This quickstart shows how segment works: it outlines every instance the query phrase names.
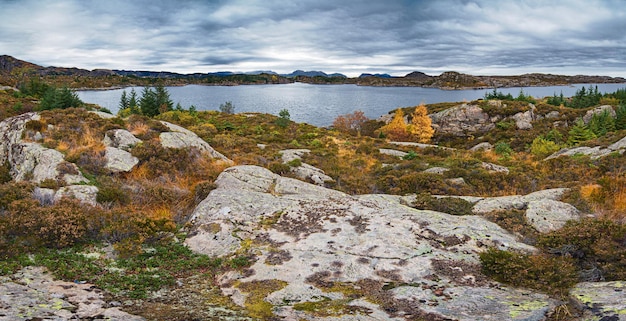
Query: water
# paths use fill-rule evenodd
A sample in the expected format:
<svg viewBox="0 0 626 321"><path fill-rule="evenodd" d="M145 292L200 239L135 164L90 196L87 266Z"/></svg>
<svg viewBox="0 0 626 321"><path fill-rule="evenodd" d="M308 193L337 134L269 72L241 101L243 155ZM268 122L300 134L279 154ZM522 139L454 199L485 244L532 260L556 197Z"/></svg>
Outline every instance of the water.
<svg viewBox="0 0 626 321"><path fill-rule="evenodd" d="M278 115L280 110L285 109L289 111L292 120L319 126L329 126L337 116L362 110L368 118L377 118L399 107L407 107L425 103L472 101L482 97L493 89L475 90L443 90L431 88L411 87L373 87L350 85L315 85L300 83L279 85L206 86L192 85L178 87L168 87L167 89L174 104L179 103L186 109L193 105L199 110L218 110L220 104L230 100L233 104L236 112L258 112ZM540 98L562 93L567 97L573 96L577 90L584 86L588 88L597 85L578 84L570 86L533 87L518 88L518 87L497 89L504 94L511 93L515 98L522 89L526 95ZM78 91L78 95L84 102L97 104L117 113L122 89L102 91ZM621 88L625 88L626 84L598 84L598 89L603 93L616 91ZM133 87L139 96L143 87ZM132 88L126 88L127 95Z"/></svg>

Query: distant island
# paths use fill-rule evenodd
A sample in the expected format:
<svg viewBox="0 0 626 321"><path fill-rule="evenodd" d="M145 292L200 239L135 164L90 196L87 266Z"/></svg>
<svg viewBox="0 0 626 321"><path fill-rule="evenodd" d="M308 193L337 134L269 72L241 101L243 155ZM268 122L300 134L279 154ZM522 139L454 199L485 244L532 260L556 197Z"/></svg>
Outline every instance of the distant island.
<svg viewBox="0 0 626 321"><path fill-rule="evenodd" d="M168 86L178 86L190 84L231 86L238 85L271 84L284 84L297 82L315 84L353 84L361 86L418 87L437 88L447 90L476 89L514 87L530 87L564 85L584 83L626 83L626 78L620 77L577 75L573 76L535 73L511 76L475 76L452 71L445 72L438 76L433 76L417 71L398 77L387 74L362 74L358 77L351 78L339 73L328 74L322 71L309 71L297 70L289 74L279 74L272 71L257 71L242 73L226 71L220 72L183 74L164 71L134 71L101 69L87 70L74 67L45 67L3 54L0 58L0 85L15 86L33 76L43 78L48 82L76 89L103 89L133 86L147 86L158 83Z"/></svg>

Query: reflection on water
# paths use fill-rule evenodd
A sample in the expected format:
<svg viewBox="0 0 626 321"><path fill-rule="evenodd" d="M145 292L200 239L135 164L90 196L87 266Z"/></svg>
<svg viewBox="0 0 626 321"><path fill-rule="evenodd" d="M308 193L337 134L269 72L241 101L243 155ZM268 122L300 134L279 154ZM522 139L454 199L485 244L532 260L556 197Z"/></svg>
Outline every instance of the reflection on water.
<svg viewBox="0 0 626 321"><path fill-rule="evenodd" d="M235 112L259 112L277 115L282 108L289 110L292 120L319 126L329 126L338 115L350 113L356 110L362 110L368 118L376 118L399 107L407 107L425 103L469 101L484 97L485 93L493 90L459 90L455 91L416 87L371 87L351 85L314 85L299 83L280 85L214 86L191 85L167 88L174 103L180 103L185 109L194 104L198 110L218 110L220 104L230 100L235 107ZM522 89L527 96L542 97L563 93L566 97L573 96L578 88L593 86L588 84L578 84L573 86L531 87L521 88L502 88L498 91L517 96ZM94 103L107 108L116 114L122 89L105 91L79 91L78 95L85 102ZM625 88L626 84L597 84L601 92L613 92L618 89ZM137 94L141 95L142 87L134 87ZM130 93L131 88L125 90Z"/></svg>

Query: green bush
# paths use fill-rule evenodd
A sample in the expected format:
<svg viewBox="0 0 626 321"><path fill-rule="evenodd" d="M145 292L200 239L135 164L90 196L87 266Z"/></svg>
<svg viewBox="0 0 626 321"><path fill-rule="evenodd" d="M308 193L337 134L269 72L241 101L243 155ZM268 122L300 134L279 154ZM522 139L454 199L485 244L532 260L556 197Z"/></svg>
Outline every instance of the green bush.
<svg viewBox="0 0 626 321"><path fill-rule="evenodd" d="M554 142L543 138L544 137L540 136L534 139L531 145L531 153L537 157L544 158L550 155L559 150L560 150L561 146Z"/></svg>

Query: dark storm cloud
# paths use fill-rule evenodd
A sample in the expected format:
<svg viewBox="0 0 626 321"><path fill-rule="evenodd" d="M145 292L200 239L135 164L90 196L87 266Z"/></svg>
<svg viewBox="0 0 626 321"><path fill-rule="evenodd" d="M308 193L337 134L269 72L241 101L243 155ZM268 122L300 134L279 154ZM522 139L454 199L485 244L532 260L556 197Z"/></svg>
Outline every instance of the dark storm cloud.
<svg viewBox="0 0 626 321"><path fill-rule="evenodd" d="M622 0L588 1L578 0L545 2L540 0L506 1L476 0L405 1L401 0L342 1L326 0L296 1L261 0L219 1L125 1L121 0L103 1L62 0L58 1L0 1L0 54L7 54L44 65L75 66L85 68L141 69L189 72L268 70L288 72L298 69L313 69L357 75L363 72L384 72L400 75L416 70L434 74L450 70L478 74L516 74L528 72L545 72L569 74L584 74L588 73L626 76L626 10Z"/></svg>

